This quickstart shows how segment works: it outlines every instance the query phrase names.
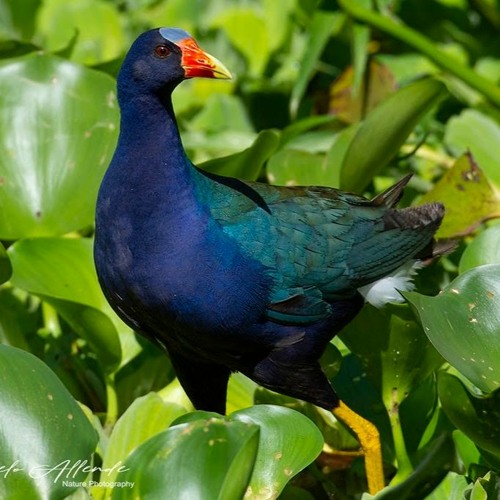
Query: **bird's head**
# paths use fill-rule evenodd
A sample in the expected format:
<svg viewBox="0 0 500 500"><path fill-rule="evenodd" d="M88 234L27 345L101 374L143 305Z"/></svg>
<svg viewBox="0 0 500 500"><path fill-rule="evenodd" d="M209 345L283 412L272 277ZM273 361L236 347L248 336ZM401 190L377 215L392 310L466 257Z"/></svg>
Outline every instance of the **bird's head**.
<svg viewBox="0 0 500 500"><path fill-rule="evenodd" d="M176 85L185 79L196 77L227 79L231 78L231 74L223 64L214 57L202 50L194 39L184 30L177 28L157 28L146 32L140 35L133 44L124 60L118 79L118 88L134 90L139 93L150 92L156 93L171 92Z"/></svg>

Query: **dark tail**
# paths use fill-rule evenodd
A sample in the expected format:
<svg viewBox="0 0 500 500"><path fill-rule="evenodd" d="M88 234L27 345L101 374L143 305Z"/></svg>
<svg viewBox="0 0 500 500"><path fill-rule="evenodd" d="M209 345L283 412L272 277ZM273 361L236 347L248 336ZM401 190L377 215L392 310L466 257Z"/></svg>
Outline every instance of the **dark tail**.
<svg viewBox="0 0 500 500"><path fill-rule="evenodd" d="M432 203L416 207L412 207L401 209L391 209L387 211L383 218L385 230L398 229L405 231L410 230L427 235L428 243L416 252L413 257L417 259L424 260L431 258L444 252L438 250L440 246L436 242L433 236L439 227L445 214L445 208L443 204L439 203Z"/></svg>

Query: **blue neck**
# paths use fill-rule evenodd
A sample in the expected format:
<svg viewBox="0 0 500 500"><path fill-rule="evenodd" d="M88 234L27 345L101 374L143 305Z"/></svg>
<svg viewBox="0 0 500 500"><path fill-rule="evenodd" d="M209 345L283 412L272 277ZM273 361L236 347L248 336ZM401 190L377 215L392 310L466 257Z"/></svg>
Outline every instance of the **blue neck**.
<svg viewBox="0 0 500 500"><path fill-rule="evenodd" d="M177 233L177 238L189 228L192 232L203 231L207 223L208 210L200 204L197 194L198 182L200 175L192 166L184 151L170 100L163 102L156 96L148 94L138 97L130 96L121 106L122 117L120 135L115 153L101 186L98 205L98 220L104 221L118 213L129 220L132 227L144 234L156 234L159 240L170 241ZM157 220L163 221L160 227L150 227Z"/></svg>
<svg viewBox="0 0 500 500"><path fill-rule="evenodd" d="M154 95L149 94L122 99L120 135L115 153L107 174L114 179L113 185L126 186L129 193L129 202L137 204L139 208L149 211L162 205L163 216L169 213L178 213L185 210L192 210L197 204L193 177L197 175L184 151L173 110L170 97L164 102ZM132 200L135 191L143 195L147 193L146 198Z"/></svg>

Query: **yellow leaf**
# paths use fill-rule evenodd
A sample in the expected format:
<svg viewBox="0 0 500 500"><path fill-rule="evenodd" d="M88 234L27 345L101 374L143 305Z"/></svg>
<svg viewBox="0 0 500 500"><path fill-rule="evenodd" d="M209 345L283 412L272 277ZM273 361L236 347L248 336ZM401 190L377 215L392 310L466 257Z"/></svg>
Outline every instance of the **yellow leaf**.
<svg viewBox="0 0 500 500"><path fill-rule="evenodd" d="M441 226L436 236L440 238L449 238L467 235L474 231L478 225L488 219L500 217L500 199L498 191L493 186L475 161L471 153L466 153L457 159L452 167L433 188L430 192L423 196L419 203L420 204L436 201L440 201L445 205L446 213Z"/></svg>

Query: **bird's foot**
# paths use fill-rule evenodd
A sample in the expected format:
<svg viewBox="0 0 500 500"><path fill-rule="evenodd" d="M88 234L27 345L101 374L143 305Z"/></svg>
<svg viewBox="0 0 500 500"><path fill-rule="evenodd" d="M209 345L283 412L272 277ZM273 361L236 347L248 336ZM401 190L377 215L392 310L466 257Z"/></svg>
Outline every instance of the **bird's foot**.
<svg viewBox="0 0 500 500"><path fill-rule="evenodd" d="M341 401L338 406L333 409L332 413L352 430L358 438L365 458L365 467L369 493L373 495L385 487L380 440L378 429L370 422L357 414Z"/></svg>

